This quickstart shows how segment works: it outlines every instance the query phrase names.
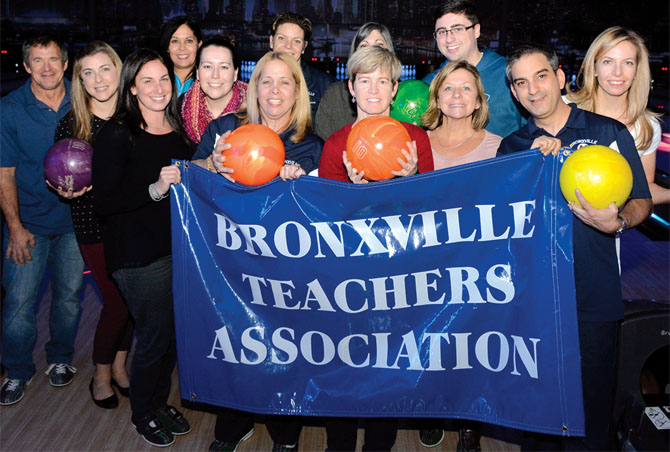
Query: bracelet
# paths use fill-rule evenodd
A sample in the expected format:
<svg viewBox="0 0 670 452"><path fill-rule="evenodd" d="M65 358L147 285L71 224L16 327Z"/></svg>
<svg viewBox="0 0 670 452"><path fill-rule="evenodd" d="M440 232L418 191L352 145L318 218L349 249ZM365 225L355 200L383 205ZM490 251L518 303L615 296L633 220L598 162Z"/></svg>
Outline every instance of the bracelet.
<svg viewBox="0 0 670 452"><path fill-rule="evenodd" d="M168 194L160 195L157 189L157 183L154 183L149 185L148 189L150 196L152 200L157 202L168 197Z"/></svg>
<svg viewBox="0 0 670 452"><path fill-rule="evenodd" d="M628 223L623 217L619 215L616 219L620 222L620 226L615 233L616 236L619 236L622 232L628 228Z"/></svg>
<svg viewBox="0 0 670 452"><path fill-rule="evenodd" d="M154 190L155 190L154 184L150 184L148 187L148 191L150 196L153 201L158 201L158 200L154 194Z"/></svg>
<svg viewBox="0 0 670 452"><path fill-rule="evenodd" d="M213 162L213 157L210 153L210 155L207 159L207 169L212 172L214 172L220 175L224 175L224 173L220 171L216 167Z"/></svg>

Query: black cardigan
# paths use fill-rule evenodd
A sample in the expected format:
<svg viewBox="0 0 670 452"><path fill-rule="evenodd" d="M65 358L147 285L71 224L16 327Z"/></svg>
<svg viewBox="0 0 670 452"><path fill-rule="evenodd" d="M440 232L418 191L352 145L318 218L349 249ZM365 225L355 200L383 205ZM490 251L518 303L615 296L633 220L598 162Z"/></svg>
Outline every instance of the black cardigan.
<svg viewBox="0 0 670 452"><path fill-rule="evenodd" d="M161 168L170 165L173 158L187 160L191 158L192 152L187 143L175 132L164 135L153 135L143 131L134 137L128 127L111 119L98 133L93 161L93 185L96 191L94 202L95 212L104 219L104 242L107 268L110 273L118 269L144 267L171 253L170 212L169 197L157 202L152 200L148 191L149 185L157 181Z"/></svg>

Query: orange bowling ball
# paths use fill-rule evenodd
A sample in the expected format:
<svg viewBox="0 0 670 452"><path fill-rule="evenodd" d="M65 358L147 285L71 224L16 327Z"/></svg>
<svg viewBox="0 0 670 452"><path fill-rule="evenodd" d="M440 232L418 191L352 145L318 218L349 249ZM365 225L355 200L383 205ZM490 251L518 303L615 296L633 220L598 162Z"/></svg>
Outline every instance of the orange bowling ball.
<svg viewBox="0 0 670 452"><path fill-rule="evenodd" d="M237 128L229 136L225 142L232 146L222 152L225 159L224 165L234 170L232 177L241 184L252 186L263 185L277 176L285 160L285 151L283 143L278 134L266 126L259 124L248 124Z"/></svg>
<svg viewBox="0 0 670 452"><path fill-rule="evenodd" d="M616 151L608 147L600 145L591 145L579 149L571 154L564 162L559 177L560 188L565 198L571 203L578 202L574 191L578 188L586 200L594 207L598 209L606 208L614 201L619 208L625 203L631 193L633 182L632 170L624 157Z"/></svg>
<svg viewBox="0 0 670 452"><path fill-rule="evenodd" d="M400 150L407 149L407 142L411 140L409 133L399 121L387 116L372 116L362 120L355 125L349 133L346 144L346 150L347 156L353 167L359 171L363 171L366 179L374 181L386 180L395 177L390 171L400 171L403 167L398 163L397 158L406 159Z"/></svg>

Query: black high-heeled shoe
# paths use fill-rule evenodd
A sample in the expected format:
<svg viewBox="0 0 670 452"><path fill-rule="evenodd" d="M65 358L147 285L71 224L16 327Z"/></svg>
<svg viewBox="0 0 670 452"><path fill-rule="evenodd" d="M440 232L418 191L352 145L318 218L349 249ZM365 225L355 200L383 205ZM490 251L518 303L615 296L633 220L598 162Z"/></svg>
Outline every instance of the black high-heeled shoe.
<svg viewBox="0 0 670 452"><path fill-rule="evenodd" d="M122 387L116 382L114 378L112 378L111 381L111 385L117 389L120 394L124 397L128 398L129 396L129 387Z"/></svg>
<svg viewBox="0 0 670 452"><path fill-rule="evenodd" d="M89 386L89 390L94 403L99 407L106 409L113 409L118 407L119 403L118 397L117 397L116 393L104 399L100 400L94 399L93 388L94 379L92 378Z"/></svg>

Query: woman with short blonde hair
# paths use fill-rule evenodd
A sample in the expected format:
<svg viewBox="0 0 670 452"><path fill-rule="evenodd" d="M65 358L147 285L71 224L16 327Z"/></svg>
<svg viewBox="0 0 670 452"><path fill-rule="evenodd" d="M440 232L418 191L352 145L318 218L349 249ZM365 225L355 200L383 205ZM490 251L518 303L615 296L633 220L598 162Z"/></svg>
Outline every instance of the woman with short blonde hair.
<svg viewBox="0 0 670 452"><path fill-rule="evenodd" d="M349 93L353 96L357 112L355 121L343 127L331 135L325 143L319 170L320 177L343 182L359 184L368 183L364 171L358 171L347 158L345 150L347 139L354 126L367 118L378 116L389 116L391 104L396 93L401 72L401 64L393 52L381 46L372 45L358 48L350 58L348 66L348 83ZM403 157L397 159L402 169L391 173L397 177L410 177L418 173L433 171L433 161L430 149L430 143L425 131L418 126L404 122L400 122L409 135L411 141L404 143ZM358 418L328 418L324 420L327 436L327 451L356 450ZM366 427L363 450L388 451L393 447L397 434L397 418L366 418L365 423Z"/></svg>
<svg viewBox="0 0 670 452"><path fill-rule="evenodd" d="M327 140L332 134L356 119L357 112L348 89L347 80L333 82L324 93L319 104L315 119L315 131L323 140ZM374 22L367 22L359 28L351 44L349 59L359 49L364 47L377 46L385 48L394 54L394 47L389 29L385 25Z"/></svg>
<svg viewBox="0 0 670 452"><path fill-rule="evenodd" d="M355 121L345 126L330 136L324 145L323 153L319 168L319 176L344 182L367 183L364 172L360 172L350 164L345 152L347 138L354 125L370 116L390 116L390 108L398 88L398 83L401 73L401 64L396 55L386 48L374 45L359 48L352 56L348 64L348 88L356 107L357 113ZM417 126L401 122L409 134L411 139L402 151L404 159L398 159L403 169L391 173L397 177L404 177L433 170L433 161L430 149L430 143L424 130Z"/></svg>
<svg viewBox="0 0 670 452"><path fill-rule="evenodd" d="M351 83L355 82L356 75L360 73L373 73L378 67L383 71L387 71L391 79L395 84L399 81L402 71L402 66L395 54L388 50L381 47L373 46L371 47L365 47L361 48L355 52L350 59L347 66L347 74Z"/></svg>

